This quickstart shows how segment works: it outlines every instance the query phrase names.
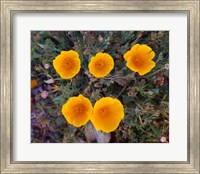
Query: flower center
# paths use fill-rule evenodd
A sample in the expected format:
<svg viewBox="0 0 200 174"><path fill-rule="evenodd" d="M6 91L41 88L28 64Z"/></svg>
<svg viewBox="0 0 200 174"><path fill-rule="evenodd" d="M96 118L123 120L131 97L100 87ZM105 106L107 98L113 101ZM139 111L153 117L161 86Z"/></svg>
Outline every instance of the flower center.
<svg viewBox="0 0 200 174"><path fill-rule="evenodd" d="M73 108L75 113L78 115L83 114L85 111L85 107L81 104L74 106L74 108Z"/></svg>
<svg viewBox="0 0 200 174"><path fill-rule="evenodd" d="M143 65L143 61L142 61L138 59L137 58L134 62L135 65L139 67L141 67Z"/></svg>
<svg viewBox="0 0 200 174"><path fill-rule="evenodd" d="M102 68L104 66L104 62L101 60L99 60L96 64L97 67Z"/></svg>
<svg viewBox="0 0 200 174"><path fill-rule="evenodd" d="M63 62L64 65L66 69L70 69L72 66L72 60L68 58L65 58Z"/></svg>
<svg viewBox="0 0 200 174"><path fill-rule="evenodd" d="M105 106L105 107L100 108L99 111L100 115L103 116L107 115L109 111L109 108Z"/></svg>

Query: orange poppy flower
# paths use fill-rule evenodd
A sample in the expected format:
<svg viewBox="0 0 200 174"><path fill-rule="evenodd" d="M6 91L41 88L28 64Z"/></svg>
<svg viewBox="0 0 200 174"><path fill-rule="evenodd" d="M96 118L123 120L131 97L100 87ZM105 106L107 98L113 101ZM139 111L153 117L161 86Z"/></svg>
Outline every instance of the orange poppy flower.
<svg viewBox="0 0 200 174"><path fill-rule="evenodd" d="M102 98L95 103L92 116L90 118L91 121L94 126L97 130L101 130L104 132L108 133L114 131L118 127L121 120L123 119L124 115L124 110L123 106L119 100L118 99L114 99L110 97L106 97Z"/></svg>
<svg viewBox="0 0 200 174"><path fill-rule="evenodd" d="M36 87L38 84L36 80L34 79L32 80L31 81L31 89Z"/></svg>
<svg viewBox="0 0 200 174"><path fill-rule="evenodd" d="M89 99L84 97L84 96L80 94L78 97L71 97L62 107L62 113L67 121L68 122L76 127L79 127L86 124L89 120L89 118L92 112L93 108L91 103Z"/></svg>
<svg viewBox="0 0 200 174"><path fill-rule="evenodd" d="M53 65L55 69L60 76L65 79L69 79L74 77L80 70L81 66L81 62L79 56L79 55L76 51L70 50L68 51L62 51L61 54L56 57L53 61Z"/></svg>
<svg viewBox="0 0 200 174"><path fill-rule="evenodd" d="M153 61L152 60L155 56L155 52L153 51L152 50L149 46L145 45L143 45L137 44L133 46L130 51L127 51L124 55L124 59L127 61L126 66L130 69L135 72L138 72L140 76L144 75L149 72L155 67L156 63Z"/></svg>
<svg viewBox="0 0 200 174"><path fill-rule="evenodd" d="M98 78L104 77L110 73L114 66L114 61L112 57L109 54L105 53L100 53L102 52L98 53L93 57L92 57L90 62L88 66L89 69L91 74L95 77Z"/></svg>

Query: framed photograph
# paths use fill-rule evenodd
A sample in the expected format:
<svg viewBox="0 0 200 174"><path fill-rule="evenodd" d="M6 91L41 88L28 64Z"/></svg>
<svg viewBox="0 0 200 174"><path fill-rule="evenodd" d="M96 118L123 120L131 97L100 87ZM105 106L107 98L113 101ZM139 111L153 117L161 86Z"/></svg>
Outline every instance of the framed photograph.
<svg viewBox="0 0 200 174"><path fill-rule="evenodd" d="M114 1L24 1L1 1L1 147L1 173L189 173L200 173L199 166L199 76L199 52L200 48L199 35L199 0L193 1L166 1L162 0L156 1Z"/></svg>

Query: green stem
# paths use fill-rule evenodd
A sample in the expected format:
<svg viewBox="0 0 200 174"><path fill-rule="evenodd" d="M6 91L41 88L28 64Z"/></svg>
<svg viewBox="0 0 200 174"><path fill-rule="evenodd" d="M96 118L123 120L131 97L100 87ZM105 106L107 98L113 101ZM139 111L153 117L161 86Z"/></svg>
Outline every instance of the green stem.
<svg viewBox="0 0 200 174"><path fill-rule="evenodd" d="M138 100L133 99L133 100L138 107L142 110L144 110L142 106L136 101Z"/></svg>
<svg viewBox="0 0 200 174"><path fill-rule="evenodd" d="M145 78L148 77L149 77L158 73L159 72L164 70L166 68L161 68L163 69L160 69L151 74L144 76Z"/></svg>
<svg viewBox="0 0 200 174"><path fill-rule="evenodd" d="M130 82L131 84L131 80L129 80L126 85L125 85L117 96L116 98L118 98L124 91L129 84ZM135 86L136 82L135 73L131 74L133 75L134 83ZM125 78L127 81L126 77Z"/></svg>
<svg viewBox="0 0 200 174"><path fill-rule="evenodd" d="M127 85L125 85L117 96L116 98L120 97L120 96L124 91L126 89Z"/></svg>
<svg viewBox="0 0 200 174"><path fill-rule="evenodd" d="M143 124L142 120L139 114L138 116L140 123L140 125L144 125Z"/></svg>

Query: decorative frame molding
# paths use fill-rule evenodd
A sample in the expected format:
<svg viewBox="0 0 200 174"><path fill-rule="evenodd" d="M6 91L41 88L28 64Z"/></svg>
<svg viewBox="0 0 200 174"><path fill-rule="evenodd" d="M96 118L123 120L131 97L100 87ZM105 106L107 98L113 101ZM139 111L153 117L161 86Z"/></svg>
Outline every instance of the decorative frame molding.
<svg viewBox="0 0 200 174"><path fill-rule="evenodd" d="M200 0L140 0L127 0L123 1L117 0L109 0L99 1L95 0L91 1L79 0L46 1L30 0L23 1L5 0L0 0L1 4L1 30L0 35L1 41L0 56L0 75L1 107L0 111L1 115L1 127L0 132L1 144L0 148L1 152L1 173L122 173L186 173L195 174L200 173L199 165L200 163L200 153L199 138L200 130L199 126L200 104L199 92L200 78L199 79L200 71L200 53L199 55L200 47L199 35L200 17L199 13L200 5ZM105 162L36 162L27 161L25 162L14 162L12 159L12 148L13 144L12 139L12 119L13 115L12 111L13 103L12 64L13 57L12 52L12 42L13 36L12 25L14 13L15 14L20 12L27 13L35 12L33 13L42 12L48 13L61 12L98 12L102 13L107 12L123 12L146 13L151 12L175 13L186 12L188 19L188 93L188 106L189 110L188 115L188 158L187 162Z"/></svg>

